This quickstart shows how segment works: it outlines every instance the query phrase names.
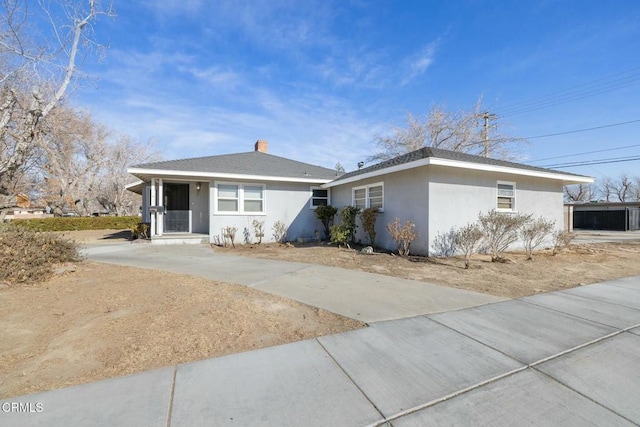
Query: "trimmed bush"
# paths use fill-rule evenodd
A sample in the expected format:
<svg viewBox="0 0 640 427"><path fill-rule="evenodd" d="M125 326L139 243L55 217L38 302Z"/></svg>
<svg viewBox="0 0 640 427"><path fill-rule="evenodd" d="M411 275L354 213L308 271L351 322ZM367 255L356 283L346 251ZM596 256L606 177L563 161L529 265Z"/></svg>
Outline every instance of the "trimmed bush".
<svg viewBox="0 0 640 427"><path fill-rule="evenodd" d="M0 266L0 281L11 283L34 283L43 281L52 276L54 266L61 263L78 261L80 258L77 246L75 242L55 234L35 231L11 224L0 226Z"/></svg>
<svg viewBox="0 0 640 427"><path fill-rule="evenodd" d="M533 251L542 244L545 240L553 231L555 225L555 221L550 221L541 217L534 220L531 219L523 224L520 230L520 234L527 257L528 260L533 260Z"/></svg>
<svg viewBox="0 0 640 427"><path fill-rule="evenodd" d="M47 232L52 231L100 230L104 230L111 229L116 230L131 229L141 222L141 217L137 216L105 216L103 217L61 217L28 219L16 219L10 222L17 226L35 231Z"/></svg>
<svg viewBox="0 0 640 427"><path fill-rule="evenodd" d="M331 240L331 227L333 224L334 218L338 211L338 209L330 205L325 206L317 206L314 212L316 217L319 219L322 224L324 233L327 240Z"/></svg>
<svg viewBox="0 0 640 427"><path fill-rule="evenodd" d="M456 247L459 247L464 256L465 262L465 269L469 269L472 255L476 253L480 243L484 237L484 233L476 223L468 224L454 231L454 235L453 240Z"/></svg>
<svg viewBox="0 0 640 427"><path fill-rule="evenodd" d="M503 213L492 210L485 214L479 213L479 225L484 234L484 241L490 253L493 262L504 262L503 254L511 244L517 241L520 228L526 223L531 220L531 214L527 215Z"/></svg>

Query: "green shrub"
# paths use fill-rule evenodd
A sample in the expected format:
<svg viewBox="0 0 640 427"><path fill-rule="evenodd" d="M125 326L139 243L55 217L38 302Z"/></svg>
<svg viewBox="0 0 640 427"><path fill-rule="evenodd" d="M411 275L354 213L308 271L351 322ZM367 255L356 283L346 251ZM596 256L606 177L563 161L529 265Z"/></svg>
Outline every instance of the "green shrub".
<svg viewBox="0 0 640 427"><path fill-rule="evenodd" d="M348 233L348 238L347 242L350 243L354 241L354 237L357 229L356 220L361 209L353 206L345 206L340 212L342 222L341 227L343 227L343 230Z"/></svg>
<svg viewBox="0 0 640 427"><path fill-rule="evenodd" d="M150 224L148 223L139 222L131 227L131 239L134 240L140 238L147 239L149 238L149 234Z"/></svg>
<svg viewBox="0 0 640 427"><path fill-rule="evenodd" d="M339 225L335 225L331 226L330 230L331 242L341 245L349 246L350 231L348 227L343 224Z"/></svg>
<svg viewBox="0 0 640 427"><path fill-rule="evenodd" d="M325 206L320 206L316 207L315 212L315 216L319 219L322 224L324 233L327 240L331 240L331 227L333 224L334 218L338 211L338 209L330 205Z"/></svg>
<svg viewBox="0 0 640 427"><path fill-rule="evenodd" d="M16 219L10 223L36 231L65 231L88 230L101 230L112 229L116 230L131 229L141 222L140 216L106 216L102 217L59 217L31 219Z"/></svg>
<svg viewBox="0 0 640 427"><path fill-rule="evenodd" d="M375 227L379 211L379 208L375 207L371 207L363 210L360 214L360 216L363 227L369 238L370 245L375 248L375 240L376 234Z"/></svg>
<svg viewBox="0 0 640 427"><path fill-rule="evenodd" d="M60 263L78 261L80 258L77 246L75 242L55 234L35 231L11 224L0 226L0 266L0 281L11 283L31 283L44 281L53 275L53 266Z"/></svg>

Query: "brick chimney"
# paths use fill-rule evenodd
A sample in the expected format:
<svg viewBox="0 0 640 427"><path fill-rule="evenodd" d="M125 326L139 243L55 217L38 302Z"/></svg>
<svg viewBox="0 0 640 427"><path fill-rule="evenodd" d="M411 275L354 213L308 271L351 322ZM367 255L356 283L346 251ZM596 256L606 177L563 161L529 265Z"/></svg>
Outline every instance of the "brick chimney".
<svg viewBox="0 0 640 427"><path fill-rule="evenodd" d="M265 140L257 140L257 141L255 144L255 151L261 152L263 153L267 153L268 149L268 142Z"/></svg>

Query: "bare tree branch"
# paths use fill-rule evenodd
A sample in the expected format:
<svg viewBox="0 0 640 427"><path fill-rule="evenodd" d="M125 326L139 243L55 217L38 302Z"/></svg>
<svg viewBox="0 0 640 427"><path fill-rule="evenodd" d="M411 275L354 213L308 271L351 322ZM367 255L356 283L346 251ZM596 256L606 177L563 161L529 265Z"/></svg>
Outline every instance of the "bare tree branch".
<svg viewBox="0 0 640 427"><path fill-rule="evenodd" d="M401 128L394 128L390 134L377 136L374 140L379 150L366 160L371 161L379 161L388 159L426 146L480 155L486 153L494 157L505 159L512 159L514 154L510 144L524 141L523 139L497 133L497 124L491 124L490 128L484 128L484 122L480 120L485 116L481 98L471 110L449 111L442 106L437 104L433 106L427 116L422 121L411 114L407 114L406 126ZM490 138L486 138L491 129Z"/></svg>

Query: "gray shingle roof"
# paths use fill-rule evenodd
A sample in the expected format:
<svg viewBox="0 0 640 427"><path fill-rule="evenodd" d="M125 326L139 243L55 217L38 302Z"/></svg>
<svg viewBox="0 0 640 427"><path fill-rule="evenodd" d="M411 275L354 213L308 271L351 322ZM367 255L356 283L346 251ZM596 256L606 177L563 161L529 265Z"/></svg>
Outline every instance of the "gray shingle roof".
<svg viewBox="0 0 640 427"><path fill-rule="evenodd" d="M132 168L190 172L199 173L210 173L233 174L306 179L324 179L328 181L336 178L336 171L334 170L256 151L249 152L202 157L156 162L137 165Z"/></svg>
<svg viewBox="0 0 640 427"><path fill-rule="evenodd" d="M344 174L333 181L336 182L356 176L396 166L431 157L435 158L490 165L507 167L527 170L554 173L561 173L567 175L572 175L578 177L582 175L574 174L518 163L490 158L442 149L429 147L424 147L420 149L382 162L368 167Z"/></svg>

